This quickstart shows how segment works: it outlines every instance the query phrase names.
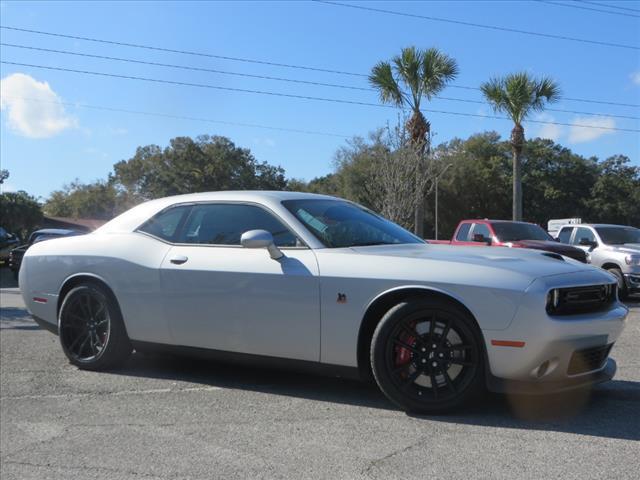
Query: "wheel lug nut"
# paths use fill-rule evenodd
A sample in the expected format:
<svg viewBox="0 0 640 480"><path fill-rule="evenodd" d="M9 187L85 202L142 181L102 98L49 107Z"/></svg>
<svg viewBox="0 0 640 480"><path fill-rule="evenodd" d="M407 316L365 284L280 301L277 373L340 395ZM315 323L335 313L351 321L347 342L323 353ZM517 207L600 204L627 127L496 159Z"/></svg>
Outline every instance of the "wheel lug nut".
<svg viewBox="0 0 640 480"><path fill-rule="evenodd" d="M438 363L434 361L432 364L433 367L437 367Z"/></svg>
<svg viewBox="0 0 640 480"><path fill-rule="evenodd" d="M434 344L432 346L433 349L437 348L437 346L438 345Z"/></svg>
<svg viewBox="0 0 640 480"><path fill-rule="evenodd" d="M422 359L421 361L422 363L426 363L426 359Z"/></svg>
<svg viewBox="0 0 640 480"><path fill-rule="evenodd" d="M441 352L439 355L440 358L443 358L444 356L443 352L442 354Z"/></svg>
<svg viewBox="0 0 640 480"><path fill-rule="evenodd" d="M426 348L423 347L421 350L422 352L426 352Z"/></svg>

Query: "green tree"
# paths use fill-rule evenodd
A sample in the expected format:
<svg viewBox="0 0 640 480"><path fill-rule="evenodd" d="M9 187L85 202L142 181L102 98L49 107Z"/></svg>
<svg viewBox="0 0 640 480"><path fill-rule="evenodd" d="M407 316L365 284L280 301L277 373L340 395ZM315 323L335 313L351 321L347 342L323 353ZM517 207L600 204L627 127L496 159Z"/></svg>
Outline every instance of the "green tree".
<svg viewBox="0 0 640 480"><path fill-rule="evenodd" d="M640 167L631 165L628 157L621 155L615 155L607 159L598 165L598 176L590 192L589 199L587 203L591 209L592 221L622 224L636 226L640 226Z"/></svg>
<svg viewBox="0 0 640 480"><path fill-rule="evenodd" d="M0 212L2 212L2 226L8 231L17 234L22 240L26 239L29 234L38 224L42 219L42 212L41 207L36 198L23 191L16 192L8 192L0 194Z"/></svg>
<svg viewBox="0 0 640 480"><path fill-rule="evenodd" d="M193 139L189 137L178 137L171 140L169 147L163 149L155 145L139 147L131 159L114 164L113 180L116 185L124 190L133 202L172 195L206 191L244 189L271 190L283 190L287 186L283 168L256 161L248 149L236 147L232 141L225 137L204 135Z"/></svg>
<svg viewBox="0 0 640 480"><path fill-rule="evenodd" d="M430 139L431 126L420 110L422 99L430 100L445 88L448 83L457 77L458 67L456 61L433 47L424 51L413 47L407 47L389 61L382 61L374 66L369 77L369 82L379 93L381 101L402 108L408 107L412 113L407 122L406 127L416 148L421 150L428 149L428 143ZM422 236L423 232L424 210L424 192L418 192L418 198L416 198L414 228L416 234Z"/></svg>
<svg viewBox="0 0 640 480"><path fill-rule="evenodd" d="M525 72L511 74L500 78L494 78L482 84L481 89L484 96L491 105L495 111L507 114L515 124L511 134L511 143L513 163L513 188L512 215L514 220L522 220L522 195L521 158L525 140L524 128L522 124L532 112L544 110L545 104L557 101L560 95L559 85L547 77L538 79L532 77Z"/></svg>
<svg viewBox="0 0 640 480"><path fill-rule="evenodd" d="M122 196L111 181L99 181L89 184L83 184L76 180L70 184L64 186L62 190L53 191L44 206L44 210L47 215L55 217L88 218L109 220L130 206L123 201Z"/></svg>
<svg viewBox="0 0 640 480"><path fill-rule="evenodd" d="M5 169L0 169L0 185L4 183L4 182L9 176L9 171Z"/></svg>

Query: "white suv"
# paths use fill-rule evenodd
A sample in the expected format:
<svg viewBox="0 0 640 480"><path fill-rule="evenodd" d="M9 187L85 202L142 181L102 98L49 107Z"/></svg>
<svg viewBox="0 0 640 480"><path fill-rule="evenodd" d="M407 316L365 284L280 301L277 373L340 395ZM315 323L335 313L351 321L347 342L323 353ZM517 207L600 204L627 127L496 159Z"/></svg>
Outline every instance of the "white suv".
<svg viewBox="0 0 640 480"><path fill-rule="evenodd" d="M608 271L618 278L619 292L620 298L626 298L630 293L640 292L640 229L628 226L601 224L574 224L561 226L557 237L560 242L573 245L587 251L590 263Z"/></svg>

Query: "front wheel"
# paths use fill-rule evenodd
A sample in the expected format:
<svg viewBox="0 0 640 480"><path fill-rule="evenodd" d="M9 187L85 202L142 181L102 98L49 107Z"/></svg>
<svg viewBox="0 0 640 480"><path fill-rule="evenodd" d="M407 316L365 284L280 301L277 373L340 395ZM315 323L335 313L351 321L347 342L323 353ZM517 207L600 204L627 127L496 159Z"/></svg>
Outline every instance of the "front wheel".
<svg viewBox="0 0 640 480"><path fill-rule="evenodd" d="M618 286L618 295L621 300L626 300L629 295L625 280L621 270L617 268L611 268L607 271L612 274L617 278Z"/></svg>
<svg viewBox="0 0 640 480"><path fill-rule="evenodd" d="M387 312L377 327L372 338L371 359L372 369L376 380L383 393L393 402L407 411L418 413L440 413L456 408L483 389L483 351L479 329L468 313L453 303L438 299L414 299L400 303Z"/></svg>
<svg viewBox="0 0 640 480"><path fill-rule="evenodd" d="M102 286L92 283L86 283L73 288L65 297L59 312L59 337L63 351L71 363L83 369L94 370L106 370L120 365L128 358L132 351L132 347L130 342L116 301L111 294Z"/></svg>

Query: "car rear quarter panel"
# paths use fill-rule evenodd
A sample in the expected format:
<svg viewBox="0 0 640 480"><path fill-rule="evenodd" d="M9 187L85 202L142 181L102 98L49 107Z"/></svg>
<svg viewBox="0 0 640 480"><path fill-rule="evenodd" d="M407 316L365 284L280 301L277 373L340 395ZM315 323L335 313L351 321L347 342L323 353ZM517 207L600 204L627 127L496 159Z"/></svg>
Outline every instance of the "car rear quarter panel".
<svg viewBox="0 0 640 480"><path fill-rule="evenodd" d="M52 240L35 245L27 251L21 275L21 288L26 305L32 313L50 323L57 325L57 311L60 292L67 281L80 275L100 279L112 289L119 303L130 338L150 341L165 342L169 339L168 329L162 311L162 304L159 297L159 266L169 249L168 245L142 234L131 233L127 234L96 234ZM46 303L34 301L34 297L47 299Z"/></svg>

